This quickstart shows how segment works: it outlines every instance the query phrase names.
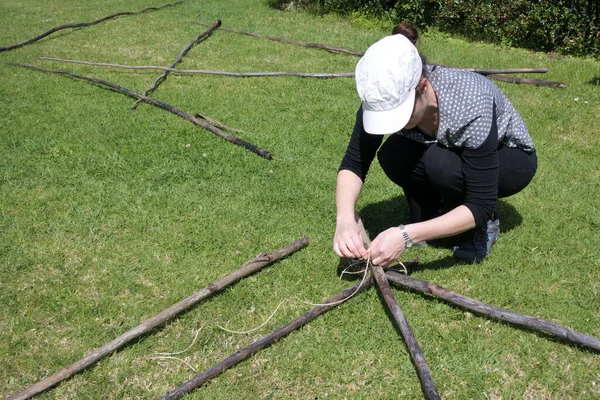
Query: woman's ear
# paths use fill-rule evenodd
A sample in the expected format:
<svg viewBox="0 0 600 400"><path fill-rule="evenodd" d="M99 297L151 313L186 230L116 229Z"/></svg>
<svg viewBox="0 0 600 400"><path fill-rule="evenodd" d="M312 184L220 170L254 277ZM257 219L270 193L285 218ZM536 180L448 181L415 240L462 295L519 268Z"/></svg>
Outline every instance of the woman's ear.
<svg viewBox="0 0 600 400"><path fill-rule="evenodd" d="M417 93L421 94L425 92L426 90L428 81L427 78L421 78L417 86L416 91Z"/></svg>

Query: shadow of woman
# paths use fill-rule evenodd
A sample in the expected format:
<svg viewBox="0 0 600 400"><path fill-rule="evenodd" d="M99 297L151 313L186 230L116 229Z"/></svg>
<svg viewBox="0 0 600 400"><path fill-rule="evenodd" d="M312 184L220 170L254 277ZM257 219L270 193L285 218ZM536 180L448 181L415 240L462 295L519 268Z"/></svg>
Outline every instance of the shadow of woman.
<svg viewBox="0 0 600 400"><path fill-rule="evenodd" d="M384 230L402 223L408 223L410 220L410 215L406 199L404 195L400 195L395 197L375 203L370 204L359 210L365 228L372 239ZM522 224L522 217L518 211L509 203L503 199L498 199L496 207L496 213L500 221L500 226L501 232L508 232ZM452 266L459 262L450 256L425 264L417 264L409 268L409 273L416 270L429 269L444 269ZM440 240L427 244L435 247L452 248L456 243L456 238L448 238L448 240Z"/></svg>

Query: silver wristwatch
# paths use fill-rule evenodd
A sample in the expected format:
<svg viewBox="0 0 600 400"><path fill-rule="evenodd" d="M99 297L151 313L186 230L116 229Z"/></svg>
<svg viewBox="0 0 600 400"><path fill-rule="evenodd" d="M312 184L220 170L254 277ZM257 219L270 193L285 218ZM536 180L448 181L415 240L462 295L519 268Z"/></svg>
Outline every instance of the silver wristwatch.
<svg viewBox="0 0 600 400"><path fill-rule="evenodd" d="M408 234L404 226L402 224L398 226L400 229L403 237L405 241L405 246L406 248L410 248L413 244L413 243Z"/></svg>

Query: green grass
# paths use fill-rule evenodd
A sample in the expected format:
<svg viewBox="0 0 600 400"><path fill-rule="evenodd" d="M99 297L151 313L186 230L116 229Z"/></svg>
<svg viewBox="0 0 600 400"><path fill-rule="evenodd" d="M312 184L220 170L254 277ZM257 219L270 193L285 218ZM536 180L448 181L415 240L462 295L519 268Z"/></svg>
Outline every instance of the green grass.
<svg viewBox="0 0 600 400"><path fill-rule="evenodd" d="M205 301L177 319L39 397L44 398L157 398L195 375L183 362L148 359L153 353L181 351L191 343L195 330L206 323L194 346L181 356L200 372L307 310L301 302L286 302L265 328L246 336L219 331L216 323L241 330L260 325L282 299L294 296L317 303L350 285L336 278L337 258L330 247L335 226L334 190L337 170L351 131L358 102L352 79L314 80L287 77L246 79L210 76L169 76L152 95L189 113L201 113L248 132L239 136L275 154L270 162L146 103L131 112L132 99L93 84L0 64L0 396L10 395L71 363L158 312L230 272L260 252L276 250L306 235L312 241L306 249ZM554 56L463 41L430 31L419 46L432 62L462 67L548 67L545 79L568 82L567 90L498 83L526 120L538 149L540 168L532 184L521 193L500 202L502 234L489 259L477 266L453 264L449 250L436 248L410 250L405 258L420 257L422 266L413 275L491 304L554 321L600 338L600 207L600 98L598 61ZM263 398L422 398L420 387L406 350L375 290L362 294L225 373L188 397L200 399ZM600 398L600 359L597 353L470 314L428 297L394 290L427 357L439 393L447 399ZM191 22L193 18L210 23L220 17L225 27L361 50L388 32L361 28L336 17L270 10L264 1L188 1L182 5L56 34L29 46L0 54L2 62L26 62L101 78L142 92L159 73L124 71L38 61L39 55L136 65L166 65L204 28ZM218 31L189 51L180 68L255 71L352 72L357 58ZM0 4L0 46L19 42L64 23L88 21L116 12L161 5L162 1L114 0L99 2L25 0ZM358 206L372 235L409 218L403 196L374 163Z"/></svg>

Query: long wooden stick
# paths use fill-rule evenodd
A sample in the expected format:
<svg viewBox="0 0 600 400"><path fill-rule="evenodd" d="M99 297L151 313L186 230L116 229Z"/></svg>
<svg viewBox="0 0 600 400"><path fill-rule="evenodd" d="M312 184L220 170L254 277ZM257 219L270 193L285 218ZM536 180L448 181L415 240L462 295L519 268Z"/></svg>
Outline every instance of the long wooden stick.
<svg viewBox="0 0 600 400"><path fill-rule="evenodd" d="M20 392L10 396L7 400L28 399L56 385L65 379L69 378L135 339L148 332L162 325L184 311L190 308L202 300L249 275L303 248L308 245L308 238L303 238L287 246L272 253L262 253L242 265L240 269L222 278L142 323L134 328L121 335L107 344L90 352L87 356Z"/></svg>
<svg viewBox="0 0 600 400"><path fill-rule="evenodd" d="M199 74L219 75L239 77L256 77L279 76L291 76L321 78L354 77L354 72L332 73L310 73L288 72L248 72L244 73L225 71L199 70L184 70L158 66L135 66L107 63L92 62L77 60L71 60L49 57L39 57L40 60L80 64L94 66L118 68L127 69L142 70L146 69L167 71L172 73L188 75ZM566 83L533 79L507 76L499 74L499 72L508 73L545 73L548 69L465 69L477 73L496 79L516 83L532 84L541 86L562 87L567 87Z"/></svg>
<svg viewBox="0 0 600 400"><path fill-rule="evenodd" d="M441 399L432 378L431 373L421 349L406 318L403 313L390 287L384 271L382 267L371 264L371 270L375 283L384 299L385 303L393 317L404 341L408 349L412 361L417 371L423 393L428 400L437 400ZM371 242L358 213L355 213L355 219L365 247L369 246Z"/></svg>
<svg viewBox="0 0 600 400"><path fill-rule="evenodd" d="M505 74L528 73L547 73L549 69L545 68L521 68L499 69L494 69L472 68L468 68L464 70L478 73L482 75L499 74Z"/></svg>
<svg viewBox="0 0 600 400"><path fill-rule="evenodd" d="M246 72L242 73L238 72L207 70L186 70L160 66L136 66L107 63L92 62L77 60L71 60L49 57L38 57L39 60L63 62L66 63L73 63L94 66L128 69L139 70L160 70L167 71L171 73L187 75L201 74L230 76L239 77L255 77L278 76L295 76L302 77L323 78L354 77L354 72L332 73L312 73L290 72Z"/></svg>
<svg viewBox="0 0 600 400"><path fill-rule="evenodd" d="M156 99L149 97L112 83L98 79L74 74L67 71L48 69L32 65L19 63L7 63L10 65L18 66L50 73L54 73L64 75L78 79L96 83L126 94L132 97L141 99L147 102L177 115L221 137L230 142L241 146L259 155L268 159L272 159L272 154L269 152L250 143L236 137L213 126L202 120L200 120L168 104Z"/></svg>
<svg viewBox="0 0 600 400"><path fill-rule="evenodd" d="M209 35L217 28L221 25L221 20L217 19L208 29L196 37L185 46L181 51L173 62L169 66L169 68L174 68L182 59L193 46L195 44L202 39ZM151 92L155 90L161 81L162 82L168 76L169 71L165 70L153 81L152 85L143 92L143 95L147 95ZM138 98L133 104L130 108L134 110L142 100Z"/></svg>
<svg viewBox="0 0 600 400"><path fill-rule="evenodd" d="M431 373L421 349L413 333L411 328L398 303L394 296L382 267L378 266L372 265L372 270L374 279L378 288L402 335L418 375L423 393L426 399L431 400L437 400L441 399L432 378Z"/></svg>
<svg viewBox="0 0 600 400"><path fill-rule="evenodd" d="M371 279L366 279L361 282L328 299L323 304L316 307L266 336L233 354L219 363L203 372L166 395L161 399L168 400L177 399L199 387L213 378L259 351L269 346L294 330L298 329L322 314L328 311L337 305L342 301L353 295L361 292L371 286Z"/></svg>
<svg viewBox="0 0 600 400"><path fill-rule="evenodd" d="M281 38L244 31L239 31L223 28L221 26L220 30L235 33L268 39L274 41L286 43L310 48L316 48L323 49L328 51L349 54L354 55L361 56L365 53L363 52L337 47L315 43L309 43L303 42L282 38ZM195 23L204 26L208 26L207 24L196 21L192 21Z"/></svg>
<svg viewBox="0 0 600 400"><path fill-rule="evenodd" d="M546 86L553 87L564 88L568 87L568 84L561 82L534 79L528 78L507 76L502 74L494 73L487 76L491 78L502 81L520 84L530 84L538 86Z"/></svg>
<svg viewBox="0 0 600 400"><path fill-rule="evenodd" d="M522 327L532 329L553 335L561 339L584 346L593 350L600 351L600 339L581 333L575 331L567 327L544 319L538 318L496 307L474 299L466 297L442 287L429 282L401 274L397 272L388 270L386 273L387 279L391 282L406 288L419 292L429 294L453 304L482 315L487 316Z"/></svg>
<svg viewBox="0 0 600 400"><path fill-rule="evenodd" d="M11 50L20 47L33 43L57 31L70 28L74 28L91 26L114 18L119 16L128 15L137 15L152 10L159 10L167 7L176 5L181 3L186 0L180 0L173 3L166 4L159 7L148 7L136 12L120 12L89 22L76 23L63 25L55 27L35 37L20 43L6 46L0 47L0 52Z"/></svg>

